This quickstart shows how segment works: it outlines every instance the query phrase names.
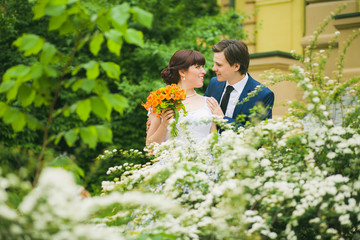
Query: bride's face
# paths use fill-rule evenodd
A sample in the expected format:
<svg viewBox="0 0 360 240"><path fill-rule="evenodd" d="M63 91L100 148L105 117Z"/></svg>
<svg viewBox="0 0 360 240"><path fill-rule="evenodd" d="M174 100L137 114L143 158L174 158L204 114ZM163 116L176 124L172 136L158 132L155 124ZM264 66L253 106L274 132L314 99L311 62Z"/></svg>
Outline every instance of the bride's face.
<svg viewBox="0 0 360 240"><path fill-rule="evenodd" d="M203 78L206 73L206 72L202 65L191 65L188 70L184 72L185 78L185 82L182 78L182 85L186 85L189 88L199 88L203 86Z"/></svg>

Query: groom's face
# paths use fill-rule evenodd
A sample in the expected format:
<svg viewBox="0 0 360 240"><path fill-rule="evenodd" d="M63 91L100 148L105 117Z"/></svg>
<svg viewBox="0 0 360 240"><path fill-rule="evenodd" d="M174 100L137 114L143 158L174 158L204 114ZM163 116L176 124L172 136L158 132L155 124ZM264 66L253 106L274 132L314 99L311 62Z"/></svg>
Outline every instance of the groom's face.
<svg viewBox="0 0 360 240"><path fill-rule="evenodd" d="M217 76L218 81L227 81L232 80L233 76L234 78L234 73L237 72L236 67L230 65L226 59L224 53L222 52L215 52L213 57L214 65L212 69L216 74Z"/></svg>

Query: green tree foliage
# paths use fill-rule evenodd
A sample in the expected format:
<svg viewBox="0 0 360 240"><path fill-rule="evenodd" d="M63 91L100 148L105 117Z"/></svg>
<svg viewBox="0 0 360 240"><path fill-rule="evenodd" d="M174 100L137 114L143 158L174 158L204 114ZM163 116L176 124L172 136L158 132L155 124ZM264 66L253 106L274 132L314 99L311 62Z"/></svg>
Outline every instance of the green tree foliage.
<svg viewBox="0 0 360 240"><path fill-rule="evenodd" d="M187 0L176 1L170 0L163 1L157 0L148 1L140 0L126 1L94 0L92 1L79 1L88 16L103 15L117 4L127 3L129 7L127 27L131 29L140 29L143 33L143 44L139 39L136 31L129 31L126 38L106 28L103 23L104 18L96 19L93 30L82 34L85 45L80 43L64 77L63 87L59 93L54 109L64 109L64 112L56 111L49 129L49 135L57 135L57 145L51 145L59 153L66 152L69 156L74 155L76 163L85 170L85 177L89 171L95 176L96 168L90 168L96 157L103 149L110 146L107 141L101 142L99 138L91 137L103 130L94 128L81 131L83 124L94 126L107 122L111 118L111 124L105 124L106 131L102 139L109 139L112 131L113 144L118 148L129 149L142 149L145 144L145 126L147 113L141 105L150 91L161 86L160 71L166 66L169 59L176 50L185 48L197 50L204 54L208 62L206 66L208 72L205 85L212 75L211 70L212 53L210 47L224 35L233 38L245 38L242 28L243 16L233 12L221 14L215 0L191 2ZM65 26L67 21L60 7L45 11L47 16L34 20L32 12L33 3L20 0L9 1L1 0L1 6L6 11L1 11L0 42L2 53L0 57L0 72L2 76L10 66L21 64L27 66L37 62L47 62L51 56L59 58L62 63L66 62L73 51L76 39L72 33L59 35L57 25ZM44 130L38 129L34 131L27 127L20 132L14 132L10 126L0 121L1 143L7 146L20 145L40 153ZM12 106L26 104L27 116L31 116L44 126L49 115L49 106L35 107L34 100L28 105L34 93L27 97L22 96L20 101L12 101ZM24 58L12 43L24 33L31 33L35 36L24 36L25 41L29 38L36 44L42 45L48 50ZM128 108L117 106L117 110L109 114L109 106L104 107L104 101L99 93L107 90L128 99ZM48 62L59 74L64 65ZM25 121L13 121L9 118L6 122L18 124L19 130ZM74 142L74 140L83 137L87 138L88 142ZM0 101L7 102L6 94L0 94ZM121 17L115 18L113 24L121 24ZM19 39L17 44L29 55ZM40 36L39 44L35 42L36 36ZM107 62L117 63L120 69ZM88 149L89 144L94 147L96 142L95 149ZM116 79L121 71L120 82ZM10 87L11 81L2 88ZM57 47L55 53L53 48L50 43ZM41 12L34 16L39 18ZM150 21L152 13L154 22ZM23 96L26 89L21 90ZM51 82L52 88L56 82ZM111 101L120 101L116 98ZM89 179L85 182L94 182ZM123 115L117 113L123 111Z"/></svg>
<svg viewBox="0 0 360 240"><path fill-rule="evenodd" d="M154 17L154 19L151 30L149 29L142 28L146 39L151 39L155 40L159 43L168 43L174 39L178 39L182 37L182 33L186 28L191 27L196 19L202 18L204 16L216 16L219 12L219 7L216 0L199 1L185 0L129 0L93 0L89 2L98 3L105 8L117 4L126 2L130 4L141 8L152 13Z"/></svg>
<svg viewBox="0 0 360 240"><path fill-rule="evenodd" d="M73 146L79 138L91 148L95 148L98 142L112 143L112 131L108 124L88 124L87 121L91 114L106 122L110 122L112 109L121 114L127 105L126 98L119 94L111 92L107 83L119 79L120 73L120 66L114 62L95 59L103 44L107 46L107 50L119 57L123 42L130 44L143 45L143 33L128 26L128 21L132 15L140 16L144 19L137 21L141 24L152 21L152 15L144 11L140 12L139 8L131 8L129 4L124 3L94 14L89 11L78 0L60 1L38 0L33 3L34 20L46 17L48 21L48 31L55 31L61 36L65 36L74 42L70 55L63 52L54 44L39 35L28 33L24 33L12 43L26 57L32 57L30 64L19 64L8 69L3 76L0 88L0 92L6 96L6 101L0 101L0 116L5 124L11 125L14 132L20 132L26 127L32 130L39 130L43 132L43 139L41 151L38 160L37 177L42 166L42 162L46 147L50 141L54 141L55 145L63 138L69 147ZM77 115L83 123L79 126L59 132L51 136L50 127L53 119L60 115L67 117L71 115ZM70 89L81 96L77 100L68 105L57 104L59 94L63 88ZM74 60L78 51L85 47L86 45L94 57L94 60L83 62ZM48 118L39 119L31 113L35 109L49 108Z"/></svg>

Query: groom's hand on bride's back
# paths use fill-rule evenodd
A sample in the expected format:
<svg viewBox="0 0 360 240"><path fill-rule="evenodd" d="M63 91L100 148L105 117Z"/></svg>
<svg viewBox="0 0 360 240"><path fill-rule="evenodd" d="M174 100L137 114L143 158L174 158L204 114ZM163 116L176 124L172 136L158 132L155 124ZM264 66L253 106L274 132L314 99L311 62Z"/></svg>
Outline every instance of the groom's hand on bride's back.
<svg viewBox="0 0 360 240"><path fill-rule="evenodd" d="M211 98L207 98L207 102L208 106L210 109L213 115L215 115L223 118L225 116L219 104L215 98L213 97L209 97Z"/></svg>

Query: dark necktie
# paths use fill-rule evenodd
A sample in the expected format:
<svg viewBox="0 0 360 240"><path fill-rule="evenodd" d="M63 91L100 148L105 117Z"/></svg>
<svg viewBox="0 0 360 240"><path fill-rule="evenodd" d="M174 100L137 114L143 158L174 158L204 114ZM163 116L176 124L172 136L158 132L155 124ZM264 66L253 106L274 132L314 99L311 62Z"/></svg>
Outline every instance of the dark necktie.
<svg viewBox="0 0 360 240"><path fill-rule="evenodd" d="M225 93L221 102L220 106L224 114L225 115L227 107L229 100L229 99L231 92L235 89L230 85L228 85L226 89Z"/></svg>

